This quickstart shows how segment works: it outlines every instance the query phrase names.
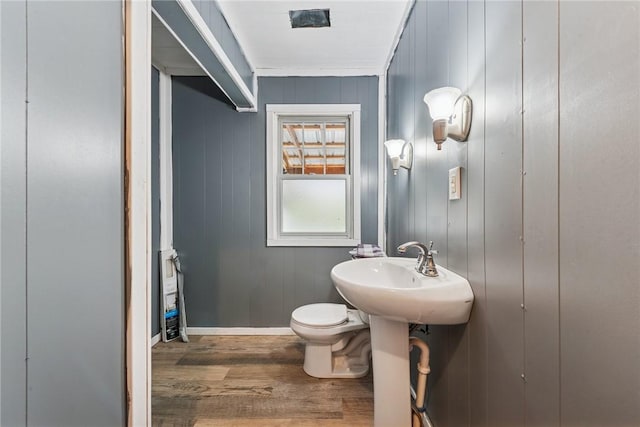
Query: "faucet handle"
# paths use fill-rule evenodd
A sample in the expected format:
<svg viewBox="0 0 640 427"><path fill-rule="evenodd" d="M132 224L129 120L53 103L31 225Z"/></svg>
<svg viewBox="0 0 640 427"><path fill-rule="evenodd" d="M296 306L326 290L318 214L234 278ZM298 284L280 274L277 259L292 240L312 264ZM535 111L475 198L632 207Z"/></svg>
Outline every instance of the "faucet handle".
<svg viewBox="0 0 640 427"><path fill-rule="evenodd" d="M436 250L432 249L433 245L433 241L429 242L428 250L426 256L426 264L423 268L424 270L423 274L430 277L436 277L439 275L434 261L433 256L438 253Z"/></svg>
<svg viewBox="0 0 640 427"><path fill-rule="evenodd" d="M438 251L434 249L432 249L433 247L433 241L429 241L428 249L427 251L427 255L437 255L438 253Z"/></svg>

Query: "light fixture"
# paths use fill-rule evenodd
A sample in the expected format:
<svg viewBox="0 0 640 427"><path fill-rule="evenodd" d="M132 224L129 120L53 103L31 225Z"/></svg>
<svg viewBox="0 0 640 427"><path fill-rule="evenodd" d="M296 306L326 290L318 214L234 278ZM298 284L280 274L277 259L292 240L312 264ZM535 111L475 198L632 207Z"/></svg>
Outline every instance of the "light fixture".
<svg viewBox="0 0 640 427"><path fill-rule="evenodd" d="M387 150L388 155L391 161L394 175L396 175L400 167L410 170L412 166L413 152L413 148L412 144L401 139L393 139L391 140L387 140L384 144Z"/></svg>
<svg viewBox="0 0 640 427"><path fill-rule="evenodd" d="M441 151L441 144L449 137L457 141L466 141L469 133L472 113L472 103L470 97L466 95L461 95L461 90L453 87L442 87L428 92L424 97L424 101L427 105L431 116L433 120L433 133L434 141L437 145L437 149Z"/></svg>

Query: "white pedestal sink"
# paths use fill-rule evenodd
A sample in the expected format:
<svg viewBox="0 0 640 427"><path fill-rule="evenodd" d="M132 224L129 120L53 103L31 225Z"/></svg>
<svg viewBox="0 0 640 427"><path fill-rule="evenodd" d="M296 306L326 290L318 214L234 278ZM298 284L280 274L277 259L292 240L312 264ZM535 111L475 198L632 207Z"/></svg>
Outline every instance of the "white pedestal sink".
<svg viewBox="0 0 640 427"><path fill-rule="evenodd" d="M411 423L411 412L409 362L408 323L429 324L460 324L468 321L474 298L470 285L466 279L438 265L439 277L427 277L415 271L415 259L390 257L352 260L336 265L330 273L337 291L351 304L370 315L374 386L374 427L409 427Z"/></svg>

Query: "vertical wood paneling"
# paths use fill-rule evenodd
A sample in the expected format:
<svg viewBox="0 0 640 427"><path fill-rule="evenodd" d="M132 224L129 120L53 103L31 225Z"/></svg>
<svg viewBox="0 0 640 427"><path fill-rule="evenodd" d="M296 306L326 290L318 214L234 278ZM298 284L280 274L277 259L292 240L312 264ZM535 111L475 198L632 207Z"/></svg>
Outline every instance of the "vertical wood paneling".
<svg viewBox="0 0 640 427"><path fill-rule="evenodd" d="M248 264L246 251L248 239L241 229L250 230L249 222L242 222L239 210L243 208L247 210L249 206L242 206L237 202L244 196L239 193L243 190L242 182L249 177L246 170L246 159L239 159L235 154L239 146L250 142L236 138L238 131L247 124L233 121L226 124L221 112L217 112L216 124L219 128L219 139L210 139L211 145L220 145L220 159L214 159L212 155L209 161L220 161L220 177L221 189L220 198L216 201L221 205L220 230L220 239L215 242L206 242L206 244L214 244L218 247L217 259L220 263L220 274L204 285L214 284L218 290L206 309L210 310L210 306L217 307L220 314L219 319L223 319L231 325L250 326L251 317L246 308L239 311L238 307L250 307L250 288L253 283L242 280ZM205 111L211 108L210 103L203 99L200 107ZM205 192L195 192L201 196L208 197ZM208 131L202 135L209 140ZM205 163L203 167L209 167ZM226 119L231 120L227 115Z"/></svg>
<svg viewBox="0 0 640 427"><path fill-rule="evenodd" d="M442 150L438 151L433 141L432 131L428 133L426 170L428 175L425 185L427 198L427 241L434 240L434 246L439 252L435 259L438 264L447 266L448 251L447 240L448 192L448 151L451 145L449 141L442 145ZM449 51L451 42L447 36L449 32L449 4L445 1L427 2L427 26L429 33L427 37L427 91L443 86L447 86L449 82ZM431 326L428 342L432 349L431 356L432 373L429 378L430 394L429 401L430 413L435 424L449 425L449 403L448 397L453 390L449 390L449 382L447 366L449 357L449 326ZM425 117L428 128L431 128L431 118L427 108Z"/></svg>
<svg viewBox="0 0 640 427"><path fill-rule="evenodd" d="M447 146L447 173L449 168L462 167L461 180L461 199L448 201L447 242L447 263L449 268L466 277L467 273L467 201L468 197L467 186L467 156L468 142L458 142L449 138L446 142ZM468 53L467 42L467 2L450 2L449 7L449 32L448 39L455 48L450 49L449 60L449 85L460 88L465 94L469 88L467 58Z"/></svg>
<svg viewBox="0 0 640 427"><path fill-rule="evenodd" d="M434 241L443 230L440 214L448 222L447 240L437 262L468 276L476 299L469 324L461 328L430 328L429 342L432 348L429 411L435 425L514 426L639 425L640 355L638 296L640 236L640 175L640 125L640 11L633 2L449 2L418 2L389 69L389 130L403 127L403 113L414 107L414 133L421 124L416 93L422 81L430 88L451 84L468 92L473 101L473 120L468 143L445 142L446 165L441 163L441 153L429 146L424 163L416 161L411 177L425 176L424 197L417 190L418 182L388 181L388 243L418 237L419 209L425 203L427 236ZM464 164L463 201L446 202L445 168ZM402 229L407 208L413 210L414 225ZM413 76L405 74L407 55L413 55ZM409 188L413 202L402 199ZM416 36L425 27L426 37ZM418 68L426 60L425 72ZM448 20L441 15L446 8Z"/></svg>
<svg viewBox="0 0 640 427"><path fill-rule="evenodd" d="M559 376L558 245L558 81L557 77L558 63L557 2L523 2L523 9L523 106L524 163L523 190L524 257L525 347L526 403L526 426L559 426Z"/></svg>
<svg viewBox="0 0 640 427"><path fill-rule="evenodd" d="M388 252L395 255L397 246L404 242L408 241L412 231L410 221L409 205L411 198L411 189L409 184L411 175L411 171L399 170L395 176L389 167L390 175L388 179L398 189L396 193L397 197L394 201L394 208L398 209L396 225L398 232L396 241ZM410 59L412 53L410 49L412 42L415 23L409 22L402 36L402 44L398 47L399 53L399 66L396 78L398 95L401 100L409 99L413 94L413 88L411 80ZM398 138L406 140L412 139L413 117L410 113L411 104L407 102L402 102L398 105L397 118L398 123L395 135L388 135L389 140Z"/></svg>
<svg viewBox="0 0 640 427"><path fill-rule="evenodd" d="M472 326L477 333L471 336L465 327L431 327L428 340L432 348L432 373L430 377L429 411L435 423L446 425L486 424L488 368L486 322L484 236L484 91L484 45L485 12L483 3L445 2L417 2L390 69L390 130L403 124L402 113L413 107L414 119L412 132L418 136L417 128L424 125L427 142L423 153L416 151L424 156L424 163L416 162L410 179L423 174L424 179L407 183L392 178L389 182L389 251L392 244L417 237L419 219L417 208L424 205L425 240L433 240L440 251L436 261L464 275L469 275L478 298L478 307L474 310ZM441 151L437 151L431 136L431 121L421 98L427 90L446 85L453 85L471 93L478 105L469 143L446 142ZM516 263L508 267L507 277L498 277L499 286L515 277L516 310L511 312L507 306L498 316L516 314L520 327L515 329L522 343L522 315L519 307L522 292L520 244L521 222L519 176L521 149L520 127L508 129L517 140L516 151L507 144L501 127L495 126L495 134L501 134L509 155L518 157L515 168L506 166L496 171L494 177L506 170L517 174L515 191L508 196L516 205ZM448 202L448 169L455 166L463 166L463 200ZM515 383L521 394L522 344L514 358L520 363ZM497 69L494 84L500 90L508 90L508 81ZM403 210L414 210L414 224L406 230L399 223L408 216ZM507 420L509 409L496 409L495 421ZM413 66L407 77L401 69L408 67L404 54L413 56ZM518 67L510 77L513 82L519 83L520 73ZM496 192L510 183L495 179ZM403 202L402 197L409 190L415 201ZM493 219L494 228L510 213ZM417 37L418 28L426 28L424 37ZM516 41L515 58L519 61L519 46ZM418 73L418 65L425 63L424 73ZM502 275L501 265L496 265L496 276ZM522 415L522 397L516 400ZM496 370L502 360L496 359L493 366ZM419 105L424 109L424 116L418 115ZM519 120L519 103L515 112ZM472 387L477 394L470 397ZM470 143L474 149L469 155ZM499 320L496 327L503 328ZM468 178L468 168L473 182ZM505 394L513 396L509 389ZM468 243L468 234L473 241ZM499 147L496 157L501 155ZM423 187L422 194L417 187Z"/></svg>
<svg viewBox="0 0 640 427"><path fill-rule="evenodd" d="M361 171L361 187L364 191L361 195L361 206L378 206L378 169L368 168ZM378 117L378 101L371 98L373 94L378 95L378 79L370 79L368 82L359 82L359 89L361 93L366 94L368 98L363 108L365 112L364 114L368 120L372 117ZM378 243L378 237L377 232L373 235L373 231L378 229L378 213L376 208L375 215L368 215L362 218L362 230L367 233L362 235L363 241ZM370 143L361 145L361 163L371 165L378 162L378 156L379 144ZM378 141L378 129L372 129L367 127L362 136L365 141ZM341 98L343 103L345 98Z"/></svg>
<svg viewBox="0 0 640 427"><path fill-rule="evenodd" d="M640 311L637 306L640 299L640 177L640 124L640 11L637 2L560 2L560 185L560 260L561 424L574 426L619 425L640 425L640 333Z"/></svg>
<svg viewBox="0 0 640 427"><path fill-rule="evenodd" d="M0 426L25 426L26 402L26 322L27 312L25 292L26 284L26 175L26 95L27 91L26 70L26 2L0 2L0 55L1 113L0 194L1 198L0 225L1 246L0 253L0 327L0 376L1 382L0 399L1 410Z"/></svg>
<svg viewBox="0 0 640 427"><path fill-rule="evenodd" d="M399 225L402 219L397 209L399 196L398 186L398 182L393 175L388 157L385 150L383 153L385 157L386 167L386 177L387 193L385 223L385 227L387 235L387 253L390 255L395 253L395 249L398 245L399 240L403 237L400 232ZM388 71L387 76L387 126L385 139L395 139L399 134L399 112L395 105L400 105L399 100L400 70L400 61L399 59L401 44L395 54L394 61Z"/></svg>
<svg viewBox="0 0 640 427"><path fill-rule="evenodd" d="M410 100L416 96L416 82L418 78L415 72L415 59L416 35L417 29L416 20L413 20L409 26L405 30L406 38L406 72L405 77L406 81L403 99ZM422 218L416 218L415 211L415 205L416 197L422 187L422 183L416 180L413 173L413 168L402 176L406 176L407 200L403 206L406 208L406 229L410 236L415 235L415 225L417 221L422 221ZM415 142L415 102L405 102L406 107L403 114L402 137L405 141Z"/></svg>
<svg viewBox="0 0 640 427"><path fill-rule="evenodd" d="M122 5L118 2L29 2L27 10L28 46L27 53L29 100L27 127L27 331L28 353L27 389L27 425L43 426L121 425L125 423L124 339L125 333L124 279L123 126L124 109L123 90Z"/></svg>
<svg viewBox="0 0 640 427"><path fill-rule="evenodd" d="M484 154L485 139L484 135L485 113L485 6L483 2L469 2L468 17L469 26L468 31L468 82L469 86L468 93L473 103L473 117L468 143L467 188L468 217L467 221L468 231L468 279L473 290L475 299L468 328L470 346L469 361L469 386L470 426L488 426L488 384L487 307L485 281L484 234L484 213L485 209L484 198Z"/></svg>
<svg viewBox="0 0 640 427"><path fill-rule="evenodd" d="M214 260L208 262L209 250L208 239L219 237L217 232L214 236L207 231L207 223L206 206L222 192L221 163L216 163L217 156L213 156L213 166L205 169L206 150L203 127L208 123L210 133L215 134L215 121L204 122L201 115L202 104L200 100L189 97L187 91L175 90L183 84L177 79L173 78L172 100L174 105L180 105L186 102L193 102L193 113L181 108L174 108L172 112L173 149L174 163L174 205L181 208L174 207L174 246L180 253L185 276L185 297L188 302L188 325L197 325L212 321L219 314L206 309L210 301L214 300L216 289L197 285L202 282L206 282L219 273L220 263ZM189 146L181 143L184 132L189 132L192 136ZM206 187L210 193L208 197L189 197L190 194L203 194ZM223 209L222 205L215 203L218 209ZM210 227L217 231L221 227ZM194 250L202 247L202 251ZM203 266L209 267L206 271Z"/></svg>
<svg viewBox="0 0 640 427"><path fill-rule="evenodd" d="M203 131L197 133L198 137L203 139L203 145L206 151L203 159L205 168L203 179L205 188L207 192L204 198L204 229L200 231L203 239L200 253L193 254L200 264L200 269L194 272L190 279L201 278L203 284L209 284L209 286L185 286L186 297L195 300L198 308L195 312L190 306L187 307L188 325L208 324L215 322L224 315L222 309L209 310L210 304L217 299L224 298L223 289L215 285L218 277L221 277L224 261L220 256L223 245L218 244L214 245L209 242L222 242L224 229L222 222L223 210L226 206L220 202L223 190L229 181L223 173L223 164L230 159L222 154L223 146L214 142L223 138L222 134L221 119L219 114L211 114L208 120L204 120L201 114L206 114L205 102L200 101L197 106L199 113L193 117L206 126ZM188 193L190 189L186 180L182 189ZM191 164L185 163L181 169L190 168ZM188 129L195 131L201 124ZM181 132L174 131L174 135L181 135ZM174 143L174 147L183 145L180 143ZM190 227L190 223L184 223L184 227ZM189 283L185 272L185 283ZM177 250L181 250L182 246L176 246ZM197 314L200 320L194 319ZM206 265L206 269L201 268ZM191 293L192 288L195 292Z"/></svg>
<svg viewBox="0 0 640 427"><path fill-rule="evenodd" d="M447 141L447 169L461 166L461 199L448 201L447 227L447 263L449 268L465 277L468 277L467 264L467 154L468 142ZM469 338L464 324L448 327L448 362L446 366L448 374L448 426L469 426L469 399L466 392L469 388ZM467 2L449 2L449 22L448 37L451 48L449 52L449 85L460 88L465 94L468 89L468 50L467 45L468 17Z"/></svg>
<svg viewBox="0 0 640 427"><path fill-rule="evenodd" d="M487 2L486 7L486 26L487 30L486 47L486 84L485 207L486 289L489 308L487 312L489 348L488 382L489 388L489 426L513 426L522 425L524 420L524 383L522 379L524 354L523 339L523 312L520 305L523 301L522 280L522 213L521 166L522 159L521 94L521 4L514 2Z"/></svg>
<svg viewBox="0 0 640 427"><path fill-rule="evenodd" d="M427 234L428 240L434 240L434 248L440 252L436 257L436 262L447 267L447 234L448 188L448 167L447 154L452 144L447 141L439 152L433 142L433 135L430 131L427 147L427 170L429 174L429 178L426 183L427 193ZM449 46L450 40L445 35L449 33L448 25L449 21L449 3L444 1L427 2L427 27L433 36L427 38L427 62L428 66L426 78L429 90L448 85L449 81ZM431 127L431 118L427 111L426 117L428 126Z"/></svg>
<svg viewBox="0 0 640 427"><path fill-rule="evenodd" d="M411 174L414 185L414 193L413 208L415 217L412 238L425 243L428 239L427 204L427 191L425 183L430 179L426 166L427 160L427 146L430 142L431 129L428 110L422 99L429 89L426 77L429 67L427 56L427 40L429 32L427 26L422 24L427 18L427 3L423 1L417 1L412 13L415 18L414 26L415 36L414 51L412 55L414 63L413 76L413 86L414 122L413 131L414 155L414 164Z"/></svg>
<svg viewBox="0 0 640 427"><path fill-rule="evenodd" d="M329 273L334 265L349 258L347 248L265 248L266 230L265 163L266 156L265 103L360 103L362 110L362 169L364 178L362 189L362 235L373 243L377 237L377 187L366 182L377 183L377 77L356 78L263 78L260 83L260 108L257 114L236 112L220 101L210 83L201 78L174 78L174 166L177 176L175 182L175 244L178 251L185 254L185 293L190 326L288 326L291 311L300 305L316 302L342 301L332 284Z"/></svg>
<svg viewBox="0 0 640 427"><path fill-rule="evenodd" d="M265 248L266 230L266 144L258 141L266 141L266 122L263 115L257 114L252 119L251 126L253 134L251 146L252 153L251 164L251 179L253 192L251 199L251 241L254 248L251 259L255 260L256 276L264 269L265 273L265 278L256 277L253 279L260 284L252 298L251 312L256 326L260 324L258 319L268 319L273 317L273 313L286 313L286 307L295 306L293 273L294 265L287 258L287 248ZM260 85L260 108L264 109L264 100L268 99L273 103L285 103L285 97L293 97L293 84L286 85L284 79L274 79L267 85Z"/></svg>
<svg viewBox="0 0 640 427"><path fill-rule="evenodd" d="M231 144L222 144L232 147L232 161L233 169L231 173L232 185L232 203L233 221L230 228L233 233L228 247L233 248L234 259L230 264L236 270L229 272L237 282L236 288L240 294L238 298L233 300L250 307L254 284L254 273L251 268L247 268L247 257L251 255L250 249L251 229L251 198L253 194L250 177L247 173L246 165L250 162L251 130L251 121L247 121L248 126L225 127L223 123L219 123L221 127L232 130L229 140L223 136L222 141L235 141ZM248 319L245 313L241 313L236 316L235 324L241 324L250 325L257 321L252 312ZM209 138L209 144L218 144L221 142ZM227 298L222 298L223 301L231 301Z"/></svg>

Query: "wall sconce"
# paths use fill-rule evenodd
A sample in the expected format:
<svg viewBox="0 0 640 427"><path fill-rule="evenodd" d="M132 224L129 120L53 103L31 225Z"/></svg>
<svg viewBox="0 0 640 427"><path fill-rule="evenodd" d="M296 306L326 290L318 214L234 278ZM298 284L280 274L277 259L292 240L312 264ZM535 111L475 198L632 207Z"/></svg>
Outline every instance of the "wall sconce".
<svg viewBox="0 0 640 427"><path fill-rule="evenodd" d="M413 146L410 142L406 142L401 139L393 139L391 140L387 140L384 144L387 150L388 155L391 161L394 175L396 175L400 167L410 170L412 166L413 152Z"/></svg>
<svg viewBox="0 0 640 427"><path fill-rule="evenodd" d="M470 129L472 110L472 103L470 97L466 95L461 95L461 90L453 87L443 87L428 92L424 97L424 101L427 105L431 116L433 120L433 131L434 141L437 145L437 149L441 151L441 145L448 137L461 142L467 140Z"/></svg>

